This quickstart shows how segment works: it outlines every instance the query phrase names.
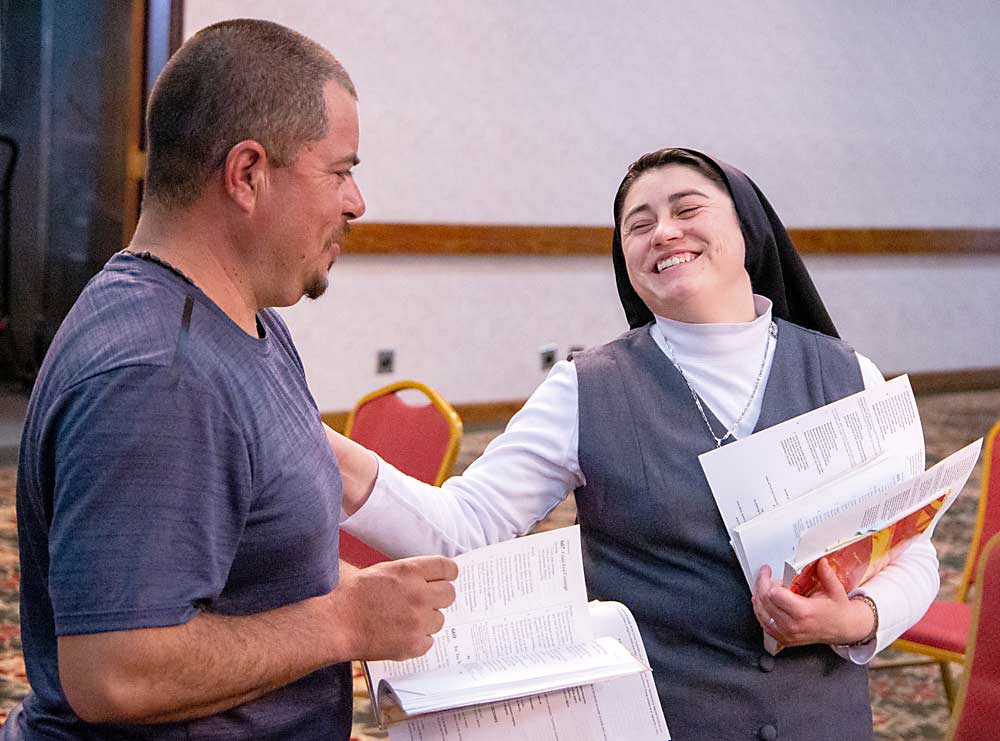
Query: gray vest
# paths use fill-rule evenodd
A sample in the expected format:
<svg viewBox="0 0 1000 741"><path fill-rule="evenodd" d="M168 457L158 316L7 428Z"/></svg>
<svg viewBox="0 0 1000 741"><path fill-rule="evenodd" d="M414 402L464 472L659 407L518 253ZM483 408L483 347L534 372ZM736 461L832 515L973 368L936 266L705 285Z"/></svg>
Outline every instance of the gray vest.
<svg viewBox="0 0 1000 741"><path fill-rule="evenodd" d="M610 343L574 356L579 382L580 466L588 484L575 491L590 598L624 602L635 614L653 669L656 684L672 736L679 741L765 738L772 739L851 741L873 738L866 668L842 659L824 644L785 649L773 658L763 650L761 628L752 611L751 596L696 456L715 447L681 375L654 342L647 326L628 332ZM763 429L863 389L863 381L854 352L844 343L778 319L778 339L756 430ZM717 432L725 429L706 406L705 412Z"/></svg>

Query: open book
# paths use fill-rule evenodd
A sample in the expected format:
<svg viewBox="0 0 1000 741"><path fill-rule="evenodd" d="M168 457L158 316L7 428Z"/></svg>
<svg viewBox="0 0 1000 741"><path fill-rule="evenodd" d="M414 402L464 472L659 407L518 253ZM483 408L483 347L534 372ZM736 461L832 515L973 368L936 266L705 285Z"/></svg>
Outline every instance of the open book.
<svg viewBox="0 0 1000 741"><path fill-rule="evenodd" d="M637 741L664 741L669 735L635 621L625 606L612 602L587 602L583 574L579 526L574 526L516 539L457 556L456 602L445 611L445 624L427 655L405 662L366 662L365 671L376 719L393 741L461 739L465 741L574 739L580 741L628 738Z"/></svg>
<svg viewBox="0 0 1000 741"><path fill-rule="evenodd" d="M816 562L826 556L845 589L854 589L872 577L923 532L930 536L937 522L962 490L978 459L982 440L971 443L925 471L925 449L919 417L908 378L902 376L874 388L849 396L699 457L739 561L751 590L761 567L768 564L774 576L799 593L809 595L817 589ZM765 636L765 647L776 652L775 641Z"/></svg>
<svg viewBox="0 0 1000 741"><path fill-rule="evenodd" d="M824 536L821 528L813 528L799 543L794 561L785 563L784 585L793 592L807 597L823 588L816 570L819 562L824 556L847 591L864 583L889 563L917 536L931 529L959 492L947 487L940 495L897 520L876 531L863 531L843 542L837 542L834 535Z"/></svg>

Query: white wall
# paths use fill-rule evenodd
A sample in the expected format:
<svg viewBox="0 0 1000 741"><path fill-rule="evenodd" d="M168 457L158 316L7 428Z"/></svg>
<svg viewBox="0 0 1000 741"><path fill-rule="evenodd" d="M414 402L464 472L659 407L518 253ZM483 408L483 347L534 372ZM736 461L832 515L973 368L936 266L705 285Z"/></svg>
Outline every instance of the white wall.
<svg viewBox="0 0 1000 741"><path fill-rule="evenodd" d="M910 371L956 370L966 368L1000 367L1000 323L995 320L1000 274L1000 256L828 256L810 255L806 262L842 336L853 344L857 350L871 357L888 376Z"/></svg>
<svg viewBox="0 0 1000 741"><path fill-rule="evenodd" d="M345 63L359 90L362 120L361 166L357 171L372 221L608 225L612 196L628 163L646 151L670 144L702 148L750 172L790 227L1000 227L995 183L1000 182L1000 56L996 51L1000 4L987 0L946 3L841 1L691 2L636 0L632 3L505 0L337 3L308 0L187 0L186 33L223 18L250 15L284 22L323 43ZM429 381L454 402L523 398L539 382L538 345L595 344L624 328L608 261L598 257L351 256L349 241L327 297L286 311L322 410L342 409L383 381L412 376ZM808 263L843 335L889 372L1000 366L1000 332L990 318L991 288L1000 286L1000 252L995 256L809 256ZM385 346L397 351L397 374L375 376L374 351Z"/></svg>

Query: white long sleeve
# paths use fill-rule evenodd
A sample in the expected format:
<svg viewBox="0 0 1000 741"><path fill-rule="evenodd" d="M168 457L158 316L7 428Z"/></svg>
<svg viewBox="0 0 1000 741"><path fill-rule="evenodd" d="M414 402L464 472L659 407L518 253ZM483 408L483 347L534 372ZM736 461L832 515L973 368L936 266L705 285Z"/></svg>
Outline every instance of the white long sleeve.
<svg viewBox="0 0 1000 741"><path fill-rule="evenodd" d="M896 560L851 594L866 594L876 603L879 614L879 628L875 640L865 645L850 648L834 647L838 654L859 664L868 663L878 652L887 647L923 616L937 595L940 584L939 565L935 549L929 538L922 536L914 541Z"/></svg>
<svg viewBox="0 0 1000 741"><path fill-rule="evenodd" d="M926 535L919 537L890 564L859 588L852 591L850 595L863 594L868 596L876 603L879 613L879 625L875 640L864 645L850 648L833 647L839 655L858 664L868 663L876 654L888 646L922 617L938 594L940 583L939 564L934 546ZM872 361L859 355L859 362L866 389L885 382L880 372Z"/></svg>
<svg viewBox="0 0 1000 741"><path fill-rule="evenodd" d="M462 476L450 478L440 489L413 479L380 460L378 479L367 503L343 523L344 529L393 557L433 554L455 555L464 551L524 534L564 499L569 491L585 484L578 460L578 382L574 363L560 361L504 430ZM877 640L861 647L836 649L839 654L857 663L865 663L921 617L937 594L939 583L938 565L934 548L928 539L920 539L857 592L869 595L878 605L880 621ZM688 378L700 396L711 384L716 404L723 409L740 409L747 396L722 399L715 380L699 373L699 363L694 363ZM881 374L868 358L857 356L866 388L885 381ZM756 370L760 363L759 344L747 346L743 362ZM749 413L737 431L737 438L744 427L752 430L759 415L759 405ZM767 358L764 381L771 365ZM766 331L766 322L754 331ZM683 337L674 344L683 347Z"/></svg>
<svg viewBox="0 0 1000 741"><path fill-rule="evenodd" d="M441 553L449 556L526 533L574 489L584 483L577 460L578 391L575 365L561 360L511 421L505 431L491 442L482 455L460 476L451 478L439 489L405 475L380 459L378 476L372 495L357 512L341 524L344 529L393 557Z"/></svg>

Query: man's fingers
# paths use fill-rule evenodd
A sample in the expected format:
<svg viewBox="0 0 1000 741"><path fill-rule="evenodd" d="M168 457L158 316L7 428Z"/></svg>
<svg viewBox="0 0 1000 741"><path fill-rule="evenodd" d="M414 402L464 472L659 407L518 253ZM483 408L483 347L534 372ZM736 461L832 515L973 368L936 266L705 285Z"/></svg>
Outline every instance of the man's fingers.
<svg viewBox="0 0 1000 741"><path fill-rule="evenodd" d="M431 635L437 634L444 626L445 622L445 617L441 611L437 610L433 613L432 628Z"/></svg>
<svg viewBox="0 0 1000 741"><path fill-rule="evenodd" d="M400 655L397 660L403 661L412 658L416 658L427 654L433 645L433 640L430 635L421 638L415 643L413 651Z"/></svg>
<svg viewBox="0 0 1000 741"><path fill-rule="evenodd" d="M441 556L419 556L403 560L408 563L413 565L427 581L454 581L458 576L458 568L454 560Z"/></svg>
<svg viewBox="0 0 1000 741"><path fill-rule="evenodd" d="M428 584L429 606L439 610L448 607L454 603L456 595L455 589L452 583L447 581L436 581Z"/></svg>

